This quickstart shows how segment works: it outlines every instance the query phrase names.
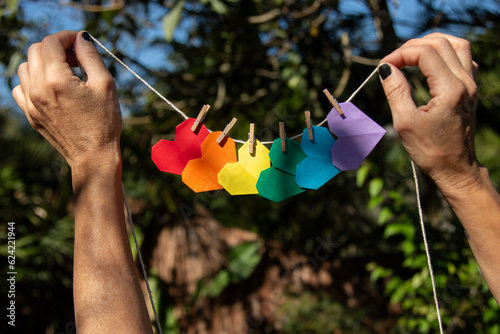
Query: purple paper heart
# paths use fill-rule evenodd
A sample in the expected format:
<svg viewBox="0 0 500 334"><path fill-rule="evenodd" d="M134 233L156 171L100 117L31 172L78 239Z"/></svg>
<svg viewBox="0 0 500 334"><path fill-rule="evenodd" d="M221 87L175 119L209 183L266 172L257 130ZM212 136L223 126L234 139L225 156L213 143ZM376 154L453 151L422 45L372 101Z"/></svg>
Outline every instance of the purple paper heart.
<svg viewBox="0 0 500 334"><path fill-rule="evenodd" d="M344 117L340 116L334 107L327 116L330 131L338 137L331 149L332 157L332 162L340 171L353 170L358 168L384 135L387 131L379 125L365 114L353 104L349 102L339 104L344 114Z"/></svg>

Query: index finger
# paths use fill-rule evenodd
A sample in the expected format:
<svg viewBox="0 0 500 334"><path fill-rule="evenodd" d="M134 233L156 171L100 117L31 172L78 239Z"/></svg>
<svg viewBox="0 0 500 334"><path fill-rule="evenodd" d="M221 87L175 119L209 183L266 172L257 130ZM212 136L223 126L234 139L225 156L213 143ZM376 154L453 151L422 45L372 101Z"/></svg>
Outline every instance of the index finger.
<svg viewBox="0 0 500 334"><path fill-rule="evenodd" d="M69 31L65 30L51 35L44 38L41 43L41 51L43 55L43 59L48 63L67 63L66 51L72 49L77 35L77 31Z"/></svg>
<svg viewBox="0 0 500 334"><path fill-rule="evenodd" d="M462 81L470 94L473 95L476 88L473 78L472 69L468 69L464 68L464 65L459 57L457 52L451 43L447 38L439 36L438 34L434 34L418 39L413 39L404 44L404 47L409 46L416 46L429 45L433 47L455 76ZM468 65L472 66L472 62Z"/></svg>
<svg viewBox="0 0 500 334"><path fill-rule="evenodd" d="M450 43L455 51L461 63L468 75L472 78L474 77L474 67L471 52L471 47L470 42L464 39L449 35L441 33L433 33L423 37L423 39L441 37L447 39Z"/></svg>
<svg viewBox="0 0 500 334"><path fill-rule="evenodd" d="M429 45L423 45L419 46L415 46L401 47L380 61L390 63L399 68L407 66L418 66L423 74L427 79L429 87L429 91L432 97L443 96L440 98L450 99L452 104L457 102L457 98L456 94L447 94L450 90L464 88L462 82L458 79L435 49ZM454 85L458 86L452 87Z"/></svg>

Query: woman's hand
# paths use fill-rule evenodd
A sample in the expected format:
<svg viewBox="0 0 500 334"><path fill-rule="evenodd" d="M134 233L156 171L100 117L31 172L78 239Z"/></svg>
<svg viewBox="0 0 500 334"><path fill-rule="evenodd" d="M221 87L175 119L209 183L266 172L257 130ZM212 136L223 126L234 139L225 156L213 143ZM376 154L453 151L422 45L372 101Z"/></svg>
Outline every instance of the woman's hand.
<svg viewBox="0 0 500 334"><path fill-rule="evenodd" d="M464 188L478 179L480 169L474 152L474 125L476 102L476 93L475 74L478 66L472 61L469 41L438 33L434 33L423 38L411 40L382 60L383 65L378 70L392 111L394 125L413 161L426 173L431 177L442 190ZM427 79L431 98L426 105L417 107L413 101L409 84L399 69L407 66L418 66Z"/></svg>
<svg viewBox="0 0 500 334"><path fill-rule="evenodd" d="M19 69L20 85L13 90L13 96L32 126L42 134L64 157L72 168L72 180L75 197L75 230L74 273L73 278L75 318L78 333L153 333L150 320L137 276L128 238L124 215L121 176L121 162L119 145L121 129L121 115L114 81L92 43L89 34L63 31L47 37L40 43L32 45L28 52L28 62L21 65ZM88 75L88 81L84 82L74 75L71 68L78 66L77 58Z"/></svg>
<svg viewBox="0 0 500 334"><path fill-rule="evenodd" d="M102 166L120 161L119 145L121 129L121 114L114 80L107 69L101 57L86 32L62 31L44 38L41 43L33 44L28 50L28 61L20 65L18 72L21 84L13 89L13 97L26 116L31 125L49 141L63 156L72 168L82 166L86 169ZM88 81L84 82L74 75L71 67L78 67L78 60L88 75Z"/></svg>

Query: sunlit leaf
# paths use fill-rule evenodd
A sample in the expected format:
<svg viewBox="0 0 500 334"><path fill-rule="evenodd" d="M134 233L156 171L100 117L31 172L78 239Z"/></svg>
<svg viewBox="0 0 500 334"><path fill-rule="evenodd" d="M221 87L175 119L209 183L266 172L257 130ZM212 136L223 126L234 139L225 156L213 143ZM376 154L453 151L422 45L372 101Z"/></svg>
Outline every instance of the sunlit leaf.
<svg viewBox="0 0 500 334"><path fill-rule="evenodd" d="M262 243L259 239L258 241L246 242L235 247L230 250L228 256L228 269L231 273L233 277L233 282L235 282L248 278L254 270L260 261L262 256L260 250Z"/></svg>
<svg viewBox="0 0 500 334"><path fill-rule="evenodd" d="M168 42L172 42L175 30L180 20L183 8L185 4L185 0L181 0L169 11L162 21L162 26L165 39Z"/></svg>

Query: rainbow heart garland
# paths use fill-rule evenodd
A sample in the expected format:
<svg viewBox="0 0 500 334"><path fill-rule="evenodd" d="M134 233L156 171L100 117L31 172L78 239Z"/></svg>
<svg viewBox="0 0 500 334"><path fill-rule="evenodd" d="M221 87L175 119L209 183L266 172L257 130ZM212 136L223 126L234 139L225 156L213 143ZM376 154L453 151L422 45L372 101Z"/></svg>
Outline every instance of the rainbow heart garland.
<svg viewBox="0 0 500 334"><path fill-rule="evenodd" d="M278 202L303 192L307 189L317 189L334 177L341 171L357 169L385 134L385 130L350 102L338 104L344 113L340 115L334 107L327 116L329 130L322 127L313 126L313 141L307 136L308 128L304 129L301 143L286 137L286 151L281 150L281 138L276 139L269 150L257 140L254 154L249 153L249 140L238 151L238 159L234 140L228 137L219 144L215 140L222 132L209 133L204 124L194 132L190 130L195 120L191 117L176 127L175 141L161 140L153 146L151 157L160 171L181 175L183 182L196 192L210 191L224 188L232 195L258 194L274 202ZM332 133L336 136L337 140L333 138Z"/></svg>

